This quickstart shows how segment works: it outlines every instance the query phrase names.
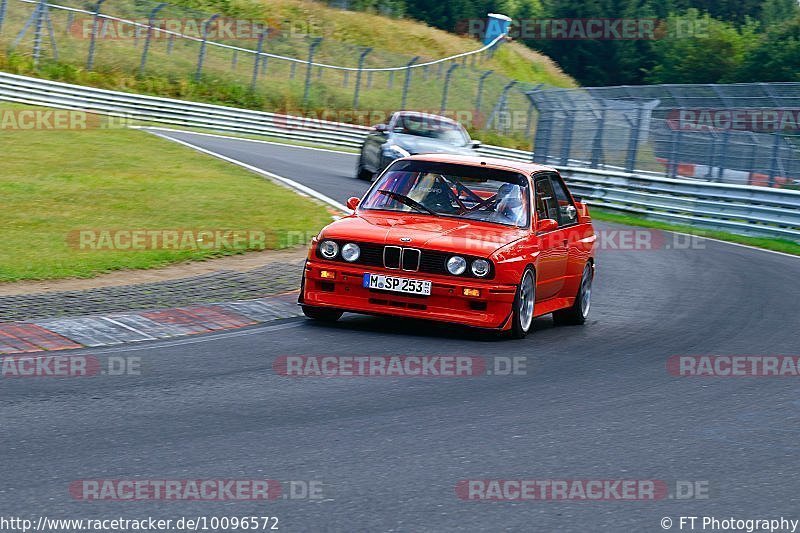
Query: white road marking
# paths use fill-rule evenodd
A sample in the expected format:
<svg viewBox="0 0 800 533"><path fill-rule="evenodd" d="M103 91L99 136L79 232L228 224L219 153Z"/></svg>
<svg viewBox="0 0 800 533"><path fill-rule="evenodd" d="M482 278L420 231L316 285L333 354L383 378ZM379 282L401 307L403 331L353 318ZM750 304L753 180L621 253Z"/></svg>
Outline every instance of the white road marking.
<svg viewBox="0 0 800 533"><path fill-rule="evenodd" d="M286 147L327 152L344 155L358 156L358 153L326 148L308 146L291 144L273 141L260 140L227 135L206 133L170 128L143 126L128 126L132 129L138 129L147 131L154 130L203 136L231 140L235 140Z"/></svg>
<svg viewBox="0 0 800 533"><path fill-rule="evenodd" d="M662 230L679 235L695 237L695 238L708 240L721 243L754 250L776 254L787 257L798 259L800 255L791 254L774 250L771 250L754 246L708 237L696 234L689 234L681 232L669 230Z"/></svg>
<svg viewBox="0 0 800 533"><path fill-rule="evenodd" d="M133 332L142 336L147 340L155 340L158 338L152 336L133 327L113 319L105 316L100 318L101 319Z"/></svg>

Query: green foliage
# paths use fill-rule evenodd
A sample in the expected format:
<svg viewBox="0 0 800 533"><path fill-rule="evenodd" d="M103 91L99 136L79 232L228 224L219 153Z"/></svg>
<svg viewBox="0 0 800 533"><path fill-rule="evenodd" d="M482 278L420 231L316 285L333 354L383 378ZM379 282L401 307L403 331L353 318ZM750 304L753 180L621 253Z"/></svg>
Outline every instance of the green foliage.
<svg viewBox="0 0 800 533"><path fill-rule="evenodd" d="M583 84L592 86L652 83L708 83L782 81L798 80L798 64L797 31L800 8L797 0L456 0L445 2L438 0L405 0L405 13L437 27L451 31L466 29L466 19L485 17L487 12L501 12L515 19L532 18L577 19L620 18L631 19L654 18L664 22L666 33L656 40L525 40L525 44L550 56L569 74ZM358 8L359 1L350 6Z"/></svg>
<svg viewBox="0 0 800 533"><path fill-rule="evenodd" d="M759 41L745 56L736 74L736 80L757 80L765 82L776 81L789 81L800 82L800 16L796 14L794 18L771 28L765 35L761 35Z"/></svg>
<svg viewBox="0 0 800 533"><path fill-rule="evenodd" d="M759 24L749 19L743 27L738 29L731 24L719 21L694 9L690 9L686 14L680 17L671 16L668 20L668 27L677 27L680 21L681 26L699 29L698 34L689 37L677 36L656 41L652 47L658 61L649 73L646 80L651 83L711 83L736 81L736 74L746 55L757 45Z"/></svg>
<svg viewBox="0 0 800 533"><path fill-rule="evenodd" d="M763 5L760 19L764 27L769 29L776 25L780 25L797 17L800 13L800 4L795 0L765 0Z"/></svg>

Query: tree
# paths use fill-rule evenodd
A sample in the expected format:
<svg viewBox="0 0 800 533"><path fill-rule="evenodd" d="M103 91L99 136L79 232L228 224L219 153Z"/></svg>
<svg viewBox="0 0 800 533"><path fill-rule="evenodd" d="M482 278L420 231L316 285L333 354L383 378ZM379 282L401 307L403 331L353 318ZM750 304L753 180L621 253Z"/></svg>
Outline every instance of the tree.
<svg viewBox="0 0 800 533"><path fill-rule="evenodd" d="M747 82L762 82L789 81L800 82L800 14L782 24L772 27L745 56L735 77L736 81Z"/></svg>
<svg viewBox="0 0 800 533"><path fill-rule="evenodd" d="M780 25L793 19L800 14L800 4L795 0L766 0L762 6L761 19L763 27L769 29L776 25Z"/></svg>
<svg viewBox="0 0 800 533"><path fill-rule="evenodd" d="M656 64L650 71L646 78L648 83L722 83L734 81L745 56L758 42L757 30L759 26L757 22L749 21L739 30L731 24L714 19L707 14L700 14L696 9L691 9L679 19L682 27L702 28L701 33L691 36L674 35L658 41L653 46L656 56ZM668 19L668 27L676 27L679 23L678 17L673 16Z"/></svg>

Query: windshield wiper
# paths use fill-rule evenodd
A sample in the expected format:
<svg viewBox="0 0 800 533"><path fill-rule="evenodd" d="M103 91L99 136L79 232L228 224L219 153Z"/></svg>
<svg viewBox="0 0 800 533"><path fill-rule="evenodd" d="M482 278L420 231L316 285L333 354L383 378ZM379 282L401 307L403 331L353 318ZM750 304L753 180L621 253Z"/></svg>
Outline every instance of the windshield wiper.
<svg viewBox="0 0 800 533"><path fill-rule="evenodd" d="M376 191L383 194L384 194L410 207L429 214L436 215L437 213L416 201L402 194L392 191L380 189Z"/></svg>

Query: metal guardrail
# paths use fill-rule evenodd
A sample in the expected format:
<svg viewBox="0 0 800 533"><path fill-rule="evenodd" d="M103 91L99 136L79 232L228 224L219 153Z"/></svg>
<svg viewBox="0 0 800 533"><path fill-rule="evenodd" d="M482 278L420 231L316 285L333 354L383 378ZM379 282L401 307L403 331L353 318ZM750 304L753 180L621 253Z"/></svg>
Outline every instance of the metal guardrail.
<svg viewBox="0 0 800 533"><path fill-rule="evenodd" d="M568 182L573 193L584 197L588 204L620 211L640 214L670 222L726 231L734 233L785 238L800 242L800 191L731 184L726 184L639 175L634 173L615 172L573 167L557 167Z"/></svg>
<svg viewBox="0 0 800 533"><path fill-rule="evenodd" d="M251 110L166 98L126 93L44 80L0 72L0 99L22 103L93 112L134 120L208 129L245 134L258 135L358 149L370 128L364 126ZM491 146L483 146L480 151L489 156L510 158L529 161L531 157L530 152Z"/></svg>
<svg viewBox="0 0 800 533"><path fill-rule="evenodd" d="M588 204L616 210L644 214L649 217L706 228L721 229L737 233L787 238L800 242L800 191L670 178L617 171L590 169L577 166L556 166L562 173L573 191L584 198ZM172 99L133 94L49 81L0 72L0 100L91 112L141 121L272 137L345 148L359 148L369 127ZM516 160L531 161L531 152L488 145L483 145L478 151L484 155Z"/></svg>

